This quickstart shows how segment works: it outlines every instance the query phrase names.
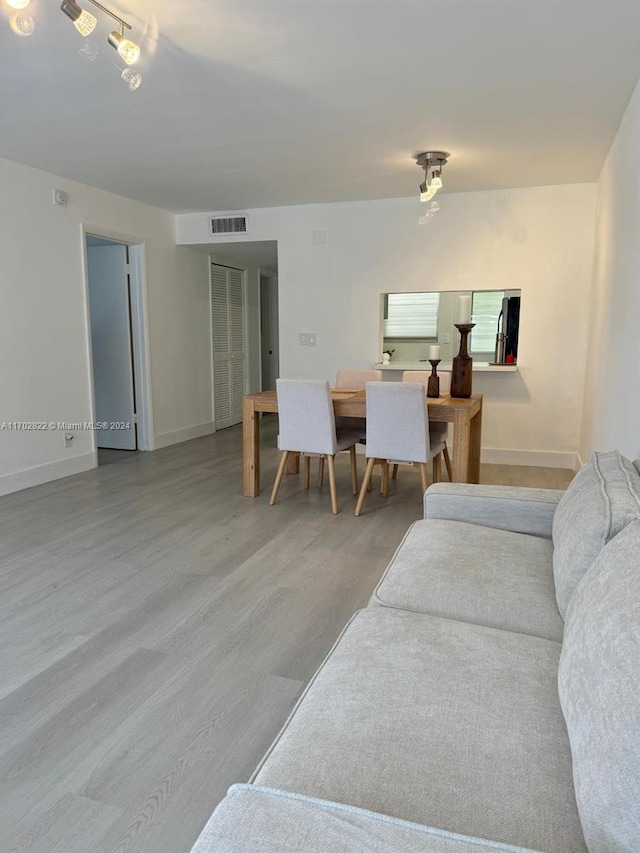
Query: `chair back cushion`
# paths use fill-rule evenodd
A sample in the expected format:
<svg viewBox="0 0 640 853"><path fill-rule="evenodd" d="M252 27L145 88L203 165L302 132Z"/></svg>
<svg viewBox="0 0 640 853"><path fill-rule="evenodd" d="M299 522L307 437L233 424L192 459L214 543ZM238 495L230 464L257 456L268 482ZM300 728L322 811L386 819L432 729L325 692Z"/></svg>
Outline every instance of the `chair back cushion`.
<svg viewBox="0 0 640 853"><path fill-rule="evenodd" d="M564 618L570 598L578 583L608 541L615 536L632 520L640 516L640 475L633 465L616 451L600 453L596 452L578 473L558 504L553 521L553 540L554 546L553 567L558 607Z"/></svg>
<svg viewBox="0 0 640 853"><path fill-rule="evenodd" d="M336 388L345 388L355 390L365 390L367 382L374 381L382 381L382 371L378 370L341 369L337 371L336 382Z"/></svg>
<svg viewBox="0 0 640 853"><path fill-rule="evenodd" d="M412 462L426 462L431 459L426 395L424 385L395 382L369 382L366 387L366 457Z"/></svg>
<svg viewBox="0 0 640 853"><path fill-rule="evenodd" d="M285 450L321 454L335 454L337 448L334 411L328 382L323 380L307 380L277 379L276 385L277 391L279 423L279 449Z"/></svg>
<svg viewBox="0 0 640 853"><path fill-rule="evenodd" d="M632 853L640 848L640 519L632 522L605 547L578 586L568 607L559 670L559 696L570 738L577 805L589 853Z"/></svg>

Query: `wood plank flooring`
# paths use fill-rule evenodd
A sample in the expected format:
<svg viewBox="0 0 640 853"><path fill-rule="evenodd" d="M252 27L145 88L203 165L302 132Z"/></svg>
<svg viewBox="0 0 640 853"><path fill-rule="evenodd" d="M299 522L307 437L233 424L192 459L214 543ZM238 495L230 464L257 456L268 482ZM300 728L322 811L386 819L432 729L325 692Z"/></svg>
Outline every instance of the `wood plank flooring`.
<svg viewBox="0 0 640 853"><path fill-rule="evenodd" d="M276 466L275 418L263 418L263 493L257 500L241 497L241 427L152 453L103 452L99 469L0 498L2 673L0 681L0 850L10 853L186 853L230 784L247 779L283 723L293 703L354 610L364 605L409 524L422 515L418 472L403 469L387 500L372 491L360 518L354 518L347 453L337 460L340 515L331 515L328 488L302 491L302 477L285 476L277 505L266 505ZM571 471L484 466L482 480L564 488L571 479Z"/></svg>

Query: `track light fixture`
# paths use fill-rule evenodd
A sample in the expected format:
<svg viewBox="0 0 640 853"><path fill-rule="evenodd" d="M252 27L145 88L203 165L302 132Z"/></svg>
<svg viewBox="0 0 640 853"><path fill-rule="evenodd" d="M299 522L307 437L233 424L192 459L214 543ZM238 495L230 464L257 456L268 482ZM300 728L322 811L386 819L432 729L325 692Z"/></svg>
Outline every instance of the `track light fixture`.
<svg viewBox="0 0 640 853"><path fill-rule="evenodd" d="M419 185L421 202L429 202L443 185L442 178L442 170L448 160L449 152L436 151L434 152L423 152L416 157L417 164L424 170L425 176L424 181Z"/></svg>
<svg viewBox="0 0 640 853"><path fill-rule="evenodd" d="M116 21L119 27L108 34L107 41L117 52L126 65L130 66L137 62L141 54L140 46L125 36L125 29L132 30L131 25L117 14L97 0L61 0L59 8L72 22L79 33L86 38L93 32L98 23L98 18L90 12L80 6L78 2L89 3ZM14 33L19 36L30 36L34 31L36 23L31 15L23 11L31 4L31 0L4 0L5 4L15 11L9 15L9 24ZM125 67L125 70L119 69L121 77L131 91L137 90L142 83L142 74ZM93 62L98 55L98 50L93 42L88 38L78 52L83 59Z"/></svg>
<svg viewBox="0 0 640 853"><path fill-rule="evenodd" d="M119 16L96 0L87 1L118 22L119 30L112 31L108 36L108 42L118 53L125 63L130 65L136 62L140 56L140 46L125 37L124 32L125 28L131 30L131 25ZM73 21L74 25L83 36L88 36L96 26L97 20L95 16L81 8L75 0L63 0L59 8ZM24 2L24 0L13 0L13 2Z"/></svg>

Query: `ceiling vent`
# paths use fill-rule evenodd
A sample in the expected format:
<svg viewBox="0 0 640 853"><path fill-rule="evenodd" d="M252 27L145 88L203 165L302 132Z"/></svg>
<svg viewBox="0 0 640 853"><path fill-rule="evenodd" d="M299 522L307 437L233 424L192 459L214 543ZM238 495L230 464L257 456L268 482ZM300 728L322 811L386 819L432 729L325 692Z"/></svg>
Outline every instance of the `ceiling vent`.
<svg viewBox="0 0 640 853"><path fill-rule="evenodd" d="M243 234L247 233L248 227L248 218L247 214L237 214L235 215L218 215L211 217L211 232L213 235L226 234Z"/></svg>

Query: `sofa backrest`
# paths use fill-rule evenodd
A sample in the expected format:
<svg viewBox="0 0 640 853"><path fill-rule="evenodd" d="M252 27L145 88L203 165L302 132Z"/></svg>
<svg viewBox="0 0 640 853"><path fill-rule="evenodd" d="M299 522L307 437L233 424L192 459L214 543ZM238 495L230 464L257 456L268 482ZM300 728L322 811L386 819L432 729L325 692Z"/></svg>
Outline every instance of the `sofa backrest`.
<svg viewBox="0 0 640 853"><path fill-rule="evenodd" d="M555 512L553 523L553 566L557 603L561 614L564 618L570 598L577 585L607 542L621 531L632 519L640 517L640 474L633 464L616 451L596 452L578 473L561 499Z"/></svg>
<svg viewBox="0 0 640 853"><path fill-rule="evenodd" d="M577 804L585 838L590 853L638 853L640 845L640 519L632 522L605 547L576 589L568 608L558 678L560 700L570 739Z"/></svg>

